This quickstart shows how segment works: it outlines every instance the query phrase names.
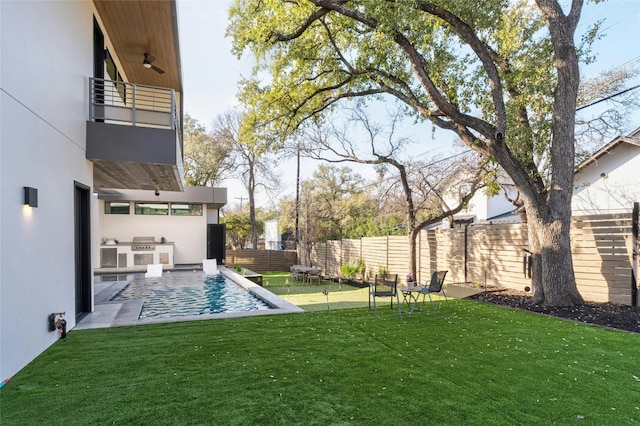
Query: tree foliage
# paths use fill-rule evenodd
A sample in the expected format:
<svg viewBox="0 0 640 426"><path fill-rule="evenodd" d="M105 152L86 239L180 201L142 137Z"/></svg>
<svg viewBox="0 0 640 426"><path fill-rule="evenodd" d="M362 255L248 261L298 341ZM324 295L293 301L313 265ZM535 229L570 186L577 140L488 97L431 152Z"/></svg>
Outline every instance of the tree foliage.
<svg viewBox="0 0 640 426"><path fill-rule="evenodd" d="M185 183L191 186L207 186L212 187L217 185L226 177L233 168L233 164L232 159L229 154L232 147L225 141L215 137L197 120L186 114L184 118L183 126L184 150L184 161Z"/></svg>
<svg viewBox="0 0 640 426"><path fill-rule="evenodd" d="M237 249L244 249L251 240L252 222L248 213L248 210L240 210L227 212L221 219L221 223L225 224L227 240L227 245ZM258 219L255 222L255 227L258 233L264 233L264 220ZM254 248L258 248L255 244Z"/></svg>
<svg viewBox="0 0 640 426"><path fill-rule="evenodd" d="M366 236L387 235L398 224L388 217L379 216L378 202L370 196L363 177L347 167L340 168L330 165L320 165L310 179L301 182L299 209L297 208L295 199L284 200L281 204L281 214L279 224L282 230L295 232L296 214L298 218L299 242L305 253L310 254L314 243L332 239L353 238Z"/></svg>

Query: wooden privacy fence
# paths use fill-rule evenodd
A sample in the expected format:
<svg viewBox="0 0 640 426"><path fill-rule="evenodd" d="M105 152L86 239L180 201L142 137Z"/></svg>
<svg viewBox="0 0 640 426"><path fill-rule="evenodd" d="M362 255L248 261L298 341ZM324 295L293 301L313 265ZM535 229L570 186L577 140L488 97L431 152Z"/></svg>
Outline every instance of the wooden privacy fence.
<svg viewBox="0 0 640 426"><path fill-rule="evenodd" d="M254 271L289 271L290 266L297 263L297 252L289 250L268 250L246 249L242 250L226 249L226 266L231 267L238 265Z"/></svg>
<svg viewBox="0 0 640 426"><path fill-rule="evenodd" d="M418 281L426 282L434 270L448 270L447 282L470 282L485 286L502 286L521 290L531 285L526 224L500 224L484 223L456 229L436 229L421 232L417 244ZM637 226L638 215L637 203L633 213L578 216L572 218L571 238L574 268L578 289L586 301L607 302L632 305L637 303L637 255L639 247ZM340 277L341 264L363 259L366 266L365 279L371 280L381 266L404 281L409 268L409 239L405 236L389 236L331 241L315 244L311 256L311 264L322 267L324 276Z"/></svg>

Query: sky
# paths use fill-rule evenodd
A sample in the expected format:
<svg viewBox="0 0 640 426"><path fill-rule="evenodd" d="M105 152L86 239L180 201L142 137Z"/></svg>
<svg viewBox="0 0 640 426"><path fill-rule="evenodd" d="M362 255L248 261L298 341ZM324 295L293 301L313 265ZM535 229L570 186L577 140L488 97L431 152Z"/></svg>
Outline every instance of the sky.
<svg viewBox="0 0 640 426"><path fill-rule="evenodd" d="M178 0L179 31L185 112L209 128L215 116L237 105L236 95L238 82L241 78L250 76L252 60L246 57L239 60L231 53L231 41L225 34L228 23L227 10L232 2L227 0ZM602 27L606 36L594 43L594 50L597 54L597 63L583 67L581 72L584 77L595 77L601 70L633 64L640 67L640 0L610 0L596 5L586 2L577 33L583 32L597 20L605 19ZM274 208L279 197L293 196L295 192L296 168L295 159L280 162L278 168L283 184L281 191L273 198L264 193L257 194L257 207ZM412 149L419 155L446 155L443 150L437 148L437 142L432 139L430 127L424 124L407 131L405 135L417 141ZM233 179L222 182L221 186L228 188L227 206L231 208L247 201L247 192L238 180ZM318 164L309 160L303 160L300 175L301 180L310 178ZM366 178L374 176L372 167L359 166L355 169ZM627 131L640 127L640 112L634 115L634 122ZM640 78L636 78L630 85L640 84ZM446 135L453 141L453 135Z"/></svg>

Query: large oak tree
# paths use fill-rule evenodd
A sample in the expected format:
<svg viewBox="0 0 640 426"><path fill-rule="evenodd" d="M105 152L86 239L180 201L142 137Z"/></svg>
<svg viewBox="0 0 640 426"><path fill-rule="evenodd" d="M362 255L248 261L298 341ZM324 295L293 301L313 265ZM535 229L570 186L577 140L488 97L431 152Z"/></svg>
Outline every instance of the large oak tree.
<svg viewBox="0 0 640 426"><path fill-rule="evenodd" d="M253 78L244 82L241 98L253 111L252 124L288 135L310 118L316 119L342 99L374 97L384 93L394 96L419 118L429 120L436 126L453 132L469 147L495 160L509 175L519 190L529 229L529 248L534 254L534 299L547 305L570 305L583 302L575 282L569 235L575 152L574 136L576 101L580 81L579 62L582 49L574 40L584 0L572 0L565 10L557 0L516 1L502 0L295 0L289 1L237 0L230 11L229 33L234 37L234 50L239 56L247 48L260 60ZM258 79L266 74L270 77L267 83Z"/></svg>

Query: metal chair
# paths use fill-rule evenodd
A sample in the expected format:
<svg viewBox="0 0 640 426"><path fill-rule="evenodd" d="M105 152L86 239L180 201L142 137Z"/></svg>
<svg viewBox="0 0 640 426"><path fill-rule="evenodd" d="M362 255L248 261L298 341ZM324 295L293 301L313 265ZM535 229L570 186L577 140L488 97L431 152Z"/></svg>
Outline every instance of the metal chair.
<svg viewBox="0 0 640 426"><path fill-rule="evenodd" d="M382 276L376 275L374 282L369 284L370 289L369 294L369 310L371 307L371 301L373 298L374 314L377 318L377 308L376 297L390 297L391 301L391 308L393 308L393 299L396 298L398 277L396 273L392 275L388 275Z"/></svg>
<svg viewBox="0 0 640 426"><path fill-rule="evenodd" d="M445 277L448 271L437 271L432 274L430 282L428 286L420 290L420 292L423 296L423 304L427 295L430 299L431 305L433 310L435 310L435 305L430 294L435 293L441 293L444 297L448 307L450 307L443 285Z"/></svg>

